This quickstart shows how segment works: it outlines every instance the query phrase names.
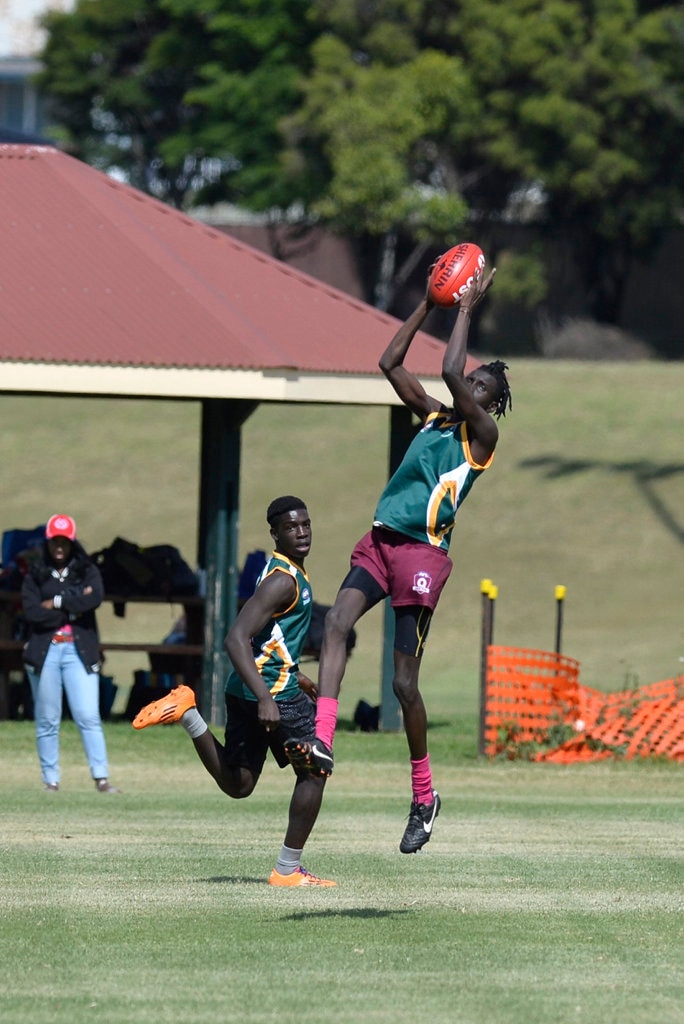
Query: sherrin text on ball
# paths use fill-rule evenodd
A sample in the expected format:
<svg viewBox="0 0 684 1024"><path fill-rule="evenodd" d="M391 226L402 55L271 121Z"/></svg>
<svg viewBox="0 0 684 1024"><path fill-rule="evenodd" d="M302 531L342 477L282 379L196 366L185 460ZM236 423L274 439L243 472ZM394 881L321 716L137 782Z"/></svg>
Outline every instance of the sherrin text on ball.
<svg viewBox="0 0 684 1024"><path fill-rule="evenodd" d="M432 302L441 307L449 307L457 305L465 291L470 287L477 272L483 272L485 265L485 259L482 249L474 243L464 242L452 247L439 257L430 275L428 286L428 295Z"/></svg>

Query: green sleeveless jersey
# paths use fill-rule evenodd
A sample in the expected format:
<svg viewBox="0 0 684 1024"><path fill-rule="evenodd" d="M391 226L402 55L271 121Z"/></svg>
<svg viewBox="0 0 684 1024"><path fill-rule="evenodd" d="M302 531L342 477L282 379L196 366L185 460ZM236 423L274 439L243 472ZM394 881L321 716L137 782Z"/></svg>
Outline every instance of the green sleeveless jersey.
<svg viewBox="0 0 684 1024"><path fill-rule="evenodd" d="M481 466L474 462L468 441L465 421L454 420L454 411L443 409L428 416L423 427L412 441L400 465L389 481L379 500L374 517L374 523L400 532L418 541L448 550L456 513L476 480L492 463L493 453L485 465Z"/></svg>
<svg viewBox="0 0 684 1024"><path fill-rule="evenodd" d="M273 572L285 572L292 577L296 585L296 592L292 604L286 609L272 618L260 633L252 638L252 650L258 671L275 700L286 699L300 693L297 675L301 653L308 633L312 608L312 594L308 577L305 571L280 553L274 552L257 580L257 587ZM249 700L257 700L233 668L228 677L225 686L226 693Z"/></svg>

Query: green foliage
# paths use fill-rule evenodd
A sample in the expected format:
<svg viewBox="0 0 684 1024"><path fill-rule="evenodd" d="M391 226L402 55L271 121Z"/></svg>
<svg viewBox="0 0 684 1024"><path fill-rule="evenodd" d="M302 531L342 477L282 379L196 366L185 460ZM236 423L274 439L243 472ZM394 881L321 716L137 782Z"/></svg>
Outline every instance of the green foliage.
<svg viewBox="0 0 684 1024"><path fill-rule="evenodd" d="M681 8L667 6L642 15L634 0L592 6L565 0L511 0L507 5L466 0L449 13L447 4L381 3L374 26L344 4L319 4L332 29L344 36L347 57L330 62L330 46L314 51L314 68L306 86L300 128L335 153L329 160L330 179L318 211L349 229L354 222L375 233L389 220L374 209L368 219L359 218L357 196L343 184L360 161L345 158L345 147L357 144L353 134L344 132L343 123L353 118L356 134L364 118L370 133L375 115L372 102L356 108L349 95L371 91L374 102L385 111L387 132L375 138L371 161L383 173L377 150L386 149L408 102L423 119L420 134L409 146L395 146L396 161L404 161L407 177L463 199L478 216L478 232L515 211L514 197L534 186L538 196L534 214L565 234L572 244L596 318L615 321L631 256L647 254L675 219L682 197L683 161L676 139L682 131L681 46L684 24ZM314 100L320 79L339 74L346 86L321 110ZM387 174L387 191L365 190L362 197L381 200L390 215L392 194L400 196L401 174ZM394 90L373 87L373 73L380 65L397 74ZM397 44L394 57L382 41L385 37L405 40L410 35L414 46ZM456 233L460 226L444 218L441 231ZM540 296L541 274L526 299Z"/></svg>
<svg viewBox="0 0 684 1024"><path fill-rule="evenodd" d="M78 0L73 12L49 11L43 21L48 34L42 57L43 67L37 82L50 99L51 118L60 126L65 145L75 154L101 168L120 167L135 186L178 205L198 170L198 154L187 150L172 162L162 159L162 148L166 139L194 117L194 111L184 103L184 95L196 77L196 55L202 50L205 38L201 20L193 12L173 22L163 4L155 0Z"/></svg>
<svg viewBox="0 0 684 1024"><path fill-rule="evenodd" d="M497 275L496 286L490 294L492 305L495 311L506 304L516 303L525 307L534 308L542 302L546 294L547 284L543 250L540 245L535 245L525 252L516 252L509 250L504 250L497 253L496 258Z"/></svg>
<svg viewBox="0 0 684 1024"><path fill-rule="evenodd" d="M506 722L498 729L495 760L512 761L534 761L538 755L554 751L566 743L576 738L577 734L572 724L560 718L550 725L548 729L537 729L531 739L522 739L522 731L516 721ZM627 744L611 744L595 737L587 737L586 742L588 748L597 753L609 752L612 757L621 758L627 753Z"/></svg>
<svg viewBox="0 0 684 1024"><path fill-rule="evenodd" d="M550 726L548 730L537 730L533 738L525 741L521 737L521 731L518 722L513 720L502 724L497 733L496 758L500 760L526 760L533 761L536 754L556 749L564 743L574 738L576 734L572 726L561 720Z"/></svg>
<svg viewBox="0 0 684 1024"><path fill-rule="evenodd" d="M332 37L323 37L313 48L314 68L305 88L305 103L289 125L292 137L316 134L330 170L330 186L323 198L313 205L313 211L348 233L381 235L398 228L407 229L415 238L445 243L463 224L468 210L459 192L446 186L456 180L455 170L446 155L443 137L458 139L460 125L452 120L452 94L467 92L467 77L460 61L432 51L423 51L410 64L398 66L356 64L353 53ZM477 107L475 97L470 97L471 110Z"/></svg>
<svg viewBox="0 0 684 1024"><path fill-rule="evenodd" d="M311 196L310 208L314 215L331 223L337 230L359 239L393 239L400 233L418 244L447 245L463 229L468 213L448 146L462 136L462 122L453 118L452 95L461 94L468 112L477 110L477 98L468 92L468 77L460 61L434 51L423 51L407 64L357 61L356 54L338 39L325 34L312 46L313 68L303 87L304 99L301 109L283 125L290 145L284 166L292 176L292 189ZM393 251L387 274L387 246L380 263L389 279L394 272ZM319 158L307 163L306 154L317 151Z"/></svg>
<svg viewBox="0 0 684 1024"><path fill-rule="evenodd" d="M99 167L119 166L134 185L181 207L189 195L198 198L229 194L258 208L265 183L270 190L266 203L288 199L274 184L278 176L278 120L295 103L297 77L308 62L307 4L300 0L281 0L280 4L214 0L202 6L183 0L78 0L73 12L49 12L43 21L49 35L42 55L44 68L37 81L50 100L51 113L63 141L79 156Z"/></svg>
<svg viewBox="0 0 684 1024"><path fill-rule="evenodd" d="M464 3L464 40L471 52L473 72L486 99L482 135L475 147L499 169L506 170L523 182L538 182L546 194L540 213L572 242L596 318L615 322L631 255L645 255L675 220L681 195L684 168L676 141L682 130L681 48L684 20L681 8L672 6L641 16L635 1L596 5L562 2L529 3L521 0L507 4L500 18L488 4Z"/></svg>
<svg viewBox="0 0 684 1024"><path fill-rule="evenodd" d="M309 49L314 33L309 17L309 3L304 0L253 0L213 0L203 11L209 42L199 73L199 82L189 89L185 100L200 111L198 122L170 141L177 155L192 147L223 162L223 171L216 181L194 193L194 202L225 199L248 206L254 210L267 210L272 207L286 208L290 203L301 198L297 191L291 192L282 173L280 123L300 102L299 82L310 65ZM187 0L166 0L171 11L184 7Z"/></svg>

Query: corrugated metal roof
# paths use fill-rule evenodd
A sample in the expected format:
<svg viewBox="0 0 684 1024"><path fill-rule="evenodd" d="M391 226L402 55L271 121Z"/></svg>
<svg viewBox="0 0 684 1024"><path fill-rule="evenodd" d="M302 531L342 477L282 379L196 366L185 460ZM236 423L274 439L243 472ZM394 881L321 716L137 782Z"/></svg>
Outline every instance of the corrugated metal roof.
<svg viewBox="0 0 684 1024"><path fill-rule="evenodd" d="M0 254L0 300L2 311L0 361L128 367L254 370L339 375L378 375L377 361L399 321L153 199L50 146L0 145L0 215L3 227ZM444 345L425 333L418 334L407 358L407 367L421 376L440 377Z"/></svg>

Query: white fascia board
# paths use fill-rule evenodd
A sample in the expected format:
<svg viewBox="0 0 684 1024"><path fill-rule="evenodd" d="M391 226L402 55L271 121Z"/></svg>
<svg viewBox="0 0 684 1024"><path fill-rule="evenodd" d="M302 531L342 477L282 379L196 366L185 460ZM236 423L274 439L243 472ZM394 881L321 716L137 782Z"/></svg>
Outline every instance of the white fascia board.
<svg viewBox="0 0 684 1024"><path fill-rule="evenodd" d="M295 371L231 370L113 366L98 366L45 363L6 362L0 362L0 391L8 392L175 398L180 399L231 398L248 400L367 405L402 404L383 376L314 374ZM442 381L426 379L423 383L430 393L443 388Z"/></svg>

